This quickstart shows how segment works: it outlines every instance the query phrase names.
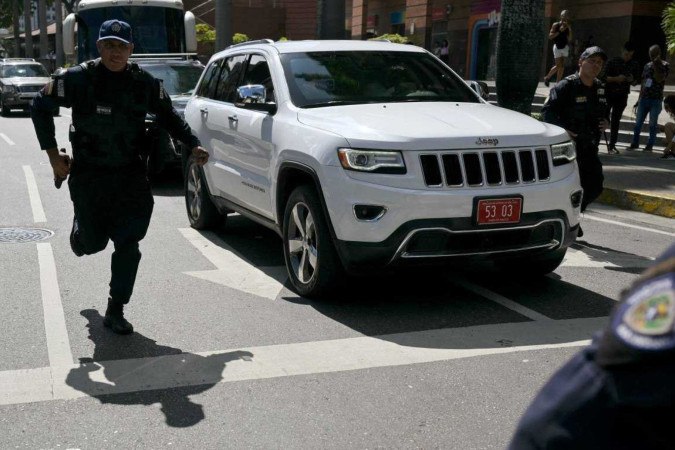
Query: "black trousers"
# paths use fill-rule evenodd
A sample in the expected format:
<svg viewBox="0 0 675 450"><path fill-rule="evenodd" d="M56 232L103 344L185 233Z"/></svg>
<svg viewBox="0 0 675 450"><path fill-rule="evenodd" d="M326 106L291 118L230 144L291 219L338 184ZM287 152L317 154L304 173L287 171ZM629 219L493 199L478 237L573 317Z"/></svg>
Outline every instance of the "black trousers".
<svg viewBox="0 0 675 450"><path fill-rule="evenodd" d="M621 118L627 104L628 94L615 94L608 93L606 98L610 114L610 137L609 144L612 148L616 143L618 139L618 134Z"/></svg>
<svg viewBox="0 0 675 450"><path fill-rule="evenodd" d="M581 185L584 191L581 206L581 212L585 211L588 205L600 196L603 190L604 177L602 164L598 156L598 147L597 143L578 141L576 142L577 160L579 168Z"/></svg>
<svg viewBox="0 0 675 450"><path fill-rule="evenodd" d="M114 302L124 304L128 303L132 295L141 256L138 242L145 237L149 225L154 203L150 187L144 168L141 164L113 170L90 170L74 167L69 180L70 193L73 203L78 232L76 238L85 254L90 255L105 249L110 239L114 244L115 249L112 255L111 268L110 297Z"/></svg>

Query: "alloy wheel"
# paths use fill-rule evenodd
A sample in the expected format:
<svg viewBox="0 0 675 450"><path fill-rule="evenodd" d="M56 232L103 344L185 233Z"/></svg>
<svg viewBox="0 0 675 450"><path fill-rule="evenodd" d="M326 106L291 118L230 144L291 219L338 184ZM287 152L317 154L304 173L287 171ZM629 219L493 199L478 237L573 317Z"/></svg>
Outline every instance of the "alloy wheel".
<svg viewBox="0 0 675 450"><path fill-rule="evenodd" d="M318 260L317 239L317 231L313 216L307 205L299 202L294 205L291 214L291 220L287 229L287 242L292 270L299 282L305 284L309 283L316 272Z"/></svg>
<svg viewBox="0 0 675 450"><path fill-rule="evenodd" d="M187 182L187 202L190 216L195 221L199 219L201 212L202 205L201 204L201 198L203 186L198 166L195 164L191 164Z"/></svg>

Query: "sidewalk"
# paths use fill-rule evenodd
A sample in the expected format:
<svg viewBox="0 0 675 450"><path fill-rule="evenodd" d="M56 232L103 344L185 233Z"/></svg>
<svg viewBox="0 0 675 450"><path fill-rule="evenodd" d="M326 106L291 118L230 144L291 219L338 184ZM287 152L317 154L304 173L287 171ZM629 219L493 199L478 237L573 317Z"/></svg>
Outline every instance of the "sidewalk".
<svg viewBox="0 0 675 450"><path fill-rule="evenodd" d="M597 202L622 208L639 211L675 219L675 158L661 159L661 150L656 150L650 154L642 151L628 151L625 147L617 146L621 153L617 155L609 155L604 141L600 146L600 157L604 170L604 191ZM636 103L639 94L639 90L633 89L629 95L628 104L623 116L624 120L635 121L632 112L632 105ZM535 95L542 97L547 97L550 89L540 82ZM658 121L660 125L672 120L666 112L662 111ZM675 86L666 86L666 94L675 92ZM488 82L491 92L496 92L495 82ZM666 143L658 142L660 147ZM662 136L656 139L663 141Z"/></svg>

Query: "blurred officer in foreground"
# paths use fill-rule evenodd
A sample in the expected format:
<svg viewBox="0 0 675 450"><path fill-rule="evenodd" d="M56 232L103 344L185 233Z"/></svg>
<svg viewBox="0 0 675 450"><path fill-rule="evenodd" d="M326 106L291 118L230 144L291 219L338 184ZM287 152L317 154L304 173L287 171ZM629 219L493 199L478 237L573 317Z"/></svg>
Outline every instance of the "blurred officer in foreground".
<svg viewBox="0 0 675 450"><path fill-rule="evenodd" d="M601 132L609 126L607 106L604 87L598 77L607 58L606 54L600 47L594 46L586 49L579 58L579 72L565 78L550 90L550 94L542 109L543 121L554 124L566 129L571 138L575 141L577 157L582 187L584 191L581 207L581 212L602 193L604 177L600 160L598 155ZM580 226L578 236L584 236Z"/></svg>
<svg viewBox="0 0 675 450"><path fill-rule="evenodd" d="M132 31L128 23L111 19L101 25L97 47L100 58L56 73L32 103L31 114L40 146L48 154L57 186L70 174L68 183L74 207L74 220L70 238L71 248L77 256L94 254L104 249L111 239L116 247L112 255L110 291L104 324L118 334L133 333L133 326L124 318L123 309L131 297L141 256L138 243L146 235L154 203L143 160L146 112L156 113L159 125L187 145L196 161L202 165L208 161L208 155L189 128L172 107L171 100L160 82L128 60L133 51ZM52 113L58 107L72 107L72 122L69 135L74 157L59 153L55 137L55 127Z"/></svg>
<svg viewBox="0 0 675 450"><path fill-rule="evenodd" d="M627 290L622 293L622 300L614 310L608 327L595 336L590 346L583 350L557 372L541 390L521 419L509 449L675 449L672 425L675 406L675 244Z"/></svg>

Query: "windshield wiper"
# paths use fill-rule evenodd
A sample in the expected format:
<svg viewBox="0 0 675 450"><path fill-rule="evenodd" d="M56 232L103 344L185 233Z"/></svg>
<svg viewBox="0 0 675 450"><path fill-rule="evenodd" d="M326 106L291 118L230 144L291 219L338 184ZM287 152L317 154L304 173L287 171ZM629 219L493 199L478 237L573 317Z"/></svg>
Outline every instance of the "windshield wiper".
<svg viewBox="0 0 675 450"><path fill-rule="evenodd" d="M350 105L368 103L364 101L358 101L350 100L352 101L342 100L331 100L333 101L322 102L305 105L301 106L304 108L312 108L328 106L333 106Z"/></svg>

